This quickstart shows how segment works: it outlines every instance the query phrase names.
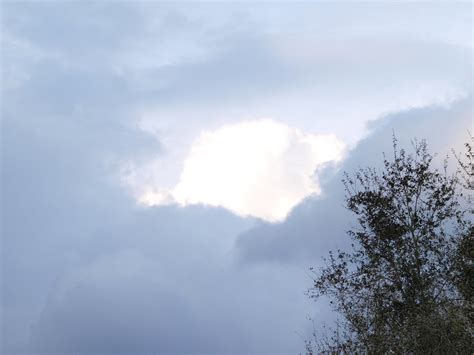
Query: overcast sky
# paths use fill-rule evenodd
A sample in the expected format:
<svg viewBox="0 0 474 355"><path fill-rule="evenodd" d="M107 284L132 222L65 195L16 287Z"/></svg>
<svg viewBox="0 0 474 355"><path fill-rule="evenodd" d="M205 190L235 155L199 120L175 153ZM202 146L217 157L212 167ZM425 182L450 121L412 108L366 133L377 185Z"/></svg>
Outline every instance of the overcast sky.
<svg viewBox="0 0 474 355"><path fill-rule="evenodd" d="M77 1L25 2L2 2L1 46L2 192L1 344L4 354L296 354L304 350L304 339L311 331L310 316L318 327L335 319L325 301L314 303L304 295L312 283L307 268L320 265L321 259L332 247L347 245L351 218L343 206L342 172L382 164L382 152L390 153L393 132L408 149L412 138L427 139L430 149L443 157L453 148L460 147L472 129L472 6L471 2L289 3L251 2L165 3L153 2Z"/></svg>

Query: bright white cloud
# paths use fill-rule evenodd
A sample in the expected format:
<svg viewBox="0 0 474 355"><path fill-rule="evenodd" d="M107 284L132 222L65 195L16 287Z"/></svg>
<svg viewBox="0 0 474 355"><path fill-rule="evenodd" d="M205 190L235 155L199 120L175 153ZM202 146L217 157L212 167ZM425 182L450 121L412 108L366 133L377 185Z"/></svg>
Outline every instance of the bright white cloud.
<svg viewBox="0 0 474 355"><path fill-rule="evenodd" d="M239 215L245 216L249 215L272 221L282 220L295 205L308 195L320 192L314 172L318 165L342 158L343 144L333 135L321 135L309 134L269 119L254 121L249 121L228 125L213 131L205 131L195 140L185 161L178 183L170 190L161 189L157 186L149 186L139 194L139 202L149 205L176 203L181 205L200 204L225 207Z"/></svg>

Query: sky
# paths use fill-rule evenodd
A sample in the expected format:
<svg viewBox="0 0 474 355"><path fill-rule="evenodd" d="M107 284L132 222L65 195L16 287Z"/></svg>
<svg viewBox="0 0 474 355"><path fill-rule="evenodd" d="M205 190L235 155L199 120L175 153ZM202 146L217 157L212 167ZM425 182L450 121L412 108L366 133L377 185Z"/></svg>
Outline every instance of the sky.
<svg viewBox="0 0 474 355"><path fill-rule="evenodd" d="M12 354L299 354L312 330L336 320L326 300L314 302L304 293L311 287L310 267L318 267L329 250L350 244L346 231L355 223L344 206L343 172L366 166L381 167L383 152L390 153L393 133L408 150L413 139L427 139L430 151L438 153L437 162L453 149L459 149L474 127L472 112L472 4L468 2L238 2L6 1L1 3L1 244L0 353Z"/></svg>

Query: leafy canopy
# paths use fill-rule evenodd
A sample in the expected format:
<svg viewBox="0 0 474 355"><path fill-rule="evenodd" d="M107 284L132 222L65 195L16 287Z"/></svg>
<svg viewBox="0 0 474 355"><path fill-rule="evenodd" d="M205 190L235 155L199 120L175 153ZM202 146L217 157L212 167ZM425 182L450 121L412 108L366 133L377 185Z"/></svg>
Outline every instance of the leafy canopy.
<svg viewBox="0 0 474 355"><path fill-rule="evenodd" d="M473 234L467 212L459 198L460 181L457 174L448 174L446 164L442 170L433 167L433 156L429 154L425 141L413 142L414 154L408 154L397 146L397 141L394 137L394 152L393 159L384 158L384 170L380 172L371 168L361 169L352 175L346 174L343 180L346 192L346 207L357 216L358 225L348 232L353 241L352 250L330 252L324 268L315 273L314 285L309 291L310 297L328 296L333 306L345 319L343 335L317 343L320 351L351 351L377 353L469 352L473 345L472 317L467 316L468 304L472 305L472 293L463 291L465 280L465 252L472 244L472 240L465 237ZM307 342L308 353L312 353L311 342Z"/></svg>

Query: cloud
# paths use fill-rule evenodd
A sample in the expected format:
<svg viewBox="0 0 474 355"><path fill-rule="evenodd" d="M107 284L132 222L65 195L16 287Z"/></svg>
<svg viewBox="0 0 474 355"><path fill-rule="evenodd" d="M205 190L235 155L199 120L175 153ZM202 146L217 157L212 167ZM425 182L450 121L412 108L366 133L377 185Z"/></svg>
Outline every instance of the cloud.
<svg viewBox="0 0 474 355"><path fill-rule="evenodd" d="M19 349L50 354L55 352L148 353L247 353L272 354L297 352L303 346L295 331L305 334L310 325L304 316L315 313L318 325L333 318L326 304L312 305L303 292L311 283L304 271L311 265L317 266L320 256L336 245L344 246L348 241L345 231L350 224L350 217L343 207L343 193L338 173L326 167L323 195L306 200L295 208L286 221L275 225L263 223L253 228L254 220L240 218L223 209L198 206L184 207L173 206L135 209L132 202L119 199L124 191L104 191L95 174L82 182L95 192L89 201L75 194L73 188L64 188L53 204L65 211L61 214L50 206L28 216L28 224L17 222L25 209L24 204L10 206L9 221L5 226L4 251L7 257L4 261L4 321L8 324L6 335L10 336L6 349L12 352ZM348 170L367 165L375 166L382 160L382 151L390 151L392 129L400 133L401 145L407 146L412 135L423 137L435 127L444 133L429 139L431 149L444 152L455 143L462 143L465 124L470 124L472 104L467 100L448 108L433 107L393 115L375 125L371 135L357 146L344 162L343 169ZM57 195L55 184L38 189L34 207L47 196ZM17 191L23 181L21 173L6 178L7 188ZM25 156L33 157L40 153L44 142L31 142L35 144ZM64 173L62 165L48 165L47 172ZM31 176L30 169L22 173ZM36 180L32 186L41 187Z"/></svg>
<svg viewBox="0 0 474 355"><path fill-rule="evenodd" d="M356 145L336 169L329 167L323 172L327 177L321 187L323 192L322 196L310 197L297 206L283 223L273 225L265 223L243 233L237 241L236 246L242 259L246 262L275 262L290 263L296 260L306 260L318 263L321 257L331 248L347 246L349 241L346 232L356 222L344 206L344 190L341 182L344 170L350 173L362 167L372 167L383 168L383 151L389 156L392 151L392 136L395 132L400 142L400 146L409 151L412 139L427 139L430 151L438 154L438 164L442 164L443 157L454 148L460 150L468 137L467 132L473 128L473 110L471 97L449 106L433 106L392 114L379 121L373 122L370 134Z"/></svg>
<svg viewBox="0 0 474 355"><path fill-rule="evenodd" d="M464 129L472 117L469 102L452 103L471 92L470 5L436 5L398 6L321 4L282 5L228 4L165 5L152 3L9 3L3 4L2 66L9 84L2 87L1 214L1 353L63 353L125 352L132 354L160 351L171 355L185 352L265 354L298 353L304 345L294 331L312 331L304 316L317 313L320 321L332 319L327 305L313 305L303 294L311 281L304 271L334 244L344 245L349 217L343 207L338 171L325 164L318 166L316 185L304 184L318 160L311 150L333 134L356 149L346 157L344 170L378 163L382 150L389 151L392 127L404 137L426 137L433 148L443 154L454 141L464 141ZM223 208L198 205L139 207L122 183L123 172L143 167L143 182L159 182L165 191L174 191L183 172L182 198L203 198L195 192L193 176L210 161L200 152L189 154L195 138L206 132L193 148L218 148L230 154L235 151L219 142L262 131L268 152L252 140L257 156L244 155L247 160L260 159L267 175L278 177L278 187L301 183L290 195L291 202L318 186L322 193L297 205L283 223L271 224L237 216ZM232 190L242 165L211 154L211 162L219 161L231 173L225 186ZM367 122L400 110L406 110L367 126ZM266 207L245 201L234 208ZM275 121L254 122L255 117L271 117ZM278 199L264 185L269 200ZM245 149L245 137L238 144ZM184 175L186 157L190 163Z"/></svg>
<svg viewBox="0 0 474 355"><path fill-rule="evenodd" d="M147 255L140 251L125 251L103 256L62 278L63 283L53 289L39 318L32 328L30 349L47 354L77 352L84 354L100 352L105 354L120 353L154 353L158 354L203 353L242 354L252 352L263 354L286 354L299 347L300 339L293 333L305 323L305 319L298 314L304 311L300 299L303 290L288 288L289 284L277 282L282 278L296 277L295 286L305 278L298 268L260 267L240 271L225 263L183 261L168 265L155 256ZM263 276L269 283L263 292L255 292ZM271 327L267 326L270 317L278 320L285 316L285 322L280 322ZM183 248L189 253L190 245ZM212 253L204 252L208 258Z"/></svg>
<svg viewBox="0 0 474 355"><path fill-rule="evenodd" d="M91 132L88 124L82 121L56 125L62 130L48 133L39 121L29 120L29 125L9 119L3 124L2 141L2 332L2 352L9 353L114 353L120 352L130 354L153 352L172 353L194 352L215 353L288 353L300 347L301 339L293 333L305 327L305 316L309 303L302 294L306 280L302 267L276 268L264 266L248 269L236 266L232 256L235 237L253 225L254 221L240 218L223 209L196 207L137 208L103 161L103 152L121 152L121 134L107 135L107 130ZM146 135L140 139L127 141L129 152L157 151L154 145L147 146ZM123 130L128 134L141 136L143 132ZM264 278L270 284L256 291ZM107 144L101 144L100 137L108 137ZM281 282L282 277L295 283ZM277 322L282 316L287 322Z"/></svg>
<svg viewBox="0 0 474 355"><path fill-rule="evenodd" d="M110 186L93 167L97 164L84 156L82 161L83 146L69 147L70 140L33 139L31 128L15 129L17 125L10 122L4 135L8 149L3 151L3 167L9 172L3 176L3 227L3 280L2 317L6 342L2 344L4 352L75 352L86 354L95 352L110 353L182 352L275 354L298 352L302 347L301 339L293 332L310 330L305 315L315 313L318 323L331 320L329 309L323 303L313 307L302 292L311 284L304 271L311 265L317 265L320 256L335 245L344 246L347 241L345 232L351 221L343 206L343 193L338 174L327 167L321 196L306 200L295 208L286 221L277 225L264 223L253 229L254 220L240 218L223 209L173 206L137 210L119 186ZM429 137L430 148L443 154L454 144L463 143L465 126L471 124L472 104L467 100L448 108L434 107L392 115L375 124L369 137L357 145L344 162L343 169L348 170L367 165L376 166L382 159L382 151L390 151L392 128L398 133L404 147L413 136ZM77 170L69 171L71 156L76 163L81 163ZM431 135L433 129L444 135ZM15 142L29 142L21 146Z"/></svg>
<svg viewBox="0 0 474 355"><path fill-rule="evenodd" d="M283 220L290 210L305 197L320 191L314 172L321 165L328 162L336 162L342 158L343 144L333 135L317 135L305 133L268 119L264 120L243 122L225 126L213 131L202 133L191 146L189 154L185 160L179 181L171 191L162 191L159 186L151 186L140 192L139 202L149 205L169 204L175 202L181 205L200 204L225 207L241 216L252 216L271 221Z"/></svg>

